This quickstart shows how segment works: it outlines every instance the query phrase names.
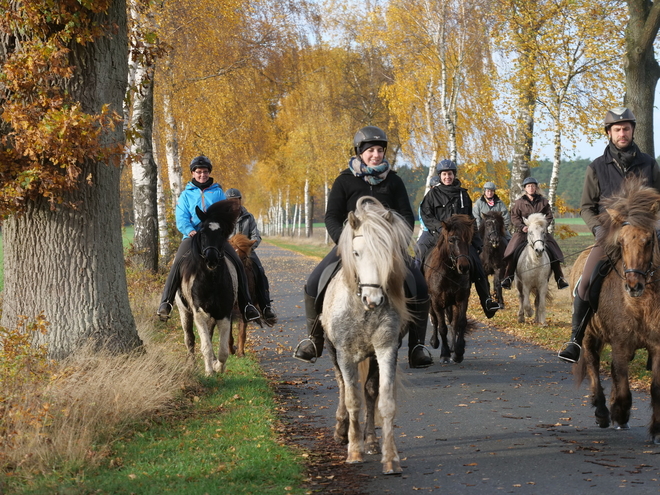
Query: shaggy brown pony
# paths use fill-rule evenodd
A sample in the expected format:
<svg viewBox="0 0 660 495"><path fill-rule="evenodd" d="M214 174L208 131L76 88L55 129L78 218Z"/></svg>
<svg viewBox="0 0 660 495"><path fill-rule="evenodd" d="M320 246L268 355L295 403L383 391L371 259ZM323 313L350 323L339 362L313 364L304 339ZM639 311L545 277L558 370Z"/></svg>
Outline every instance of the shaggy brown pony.
<svg viewBox="0 0 660 495"><path fill-rule="evenodd" d="M660 217L660 193L654 189L644 186L639 179L628 179L618 194L603 201L604 210L599 217L605 232L601 245L612 263L612 269L605 279L600 293L598 308L586 330L581 360L573 367L579 384L587 375L591 381L592 400L598 425L603 428L610 426L610 417L599 375L600 355L605 344L610 344L612 351L612 381L610 401L611 417L619 429L628 429L632 399L629 386L628 367L637 349L644 348L648 350L653 373L651 386L652 414L649 432L654 443L660 444L660 254L656 230L656 223ZM571 272L572 286L576 283L586 260L587 253L582 253Z"/></svg>

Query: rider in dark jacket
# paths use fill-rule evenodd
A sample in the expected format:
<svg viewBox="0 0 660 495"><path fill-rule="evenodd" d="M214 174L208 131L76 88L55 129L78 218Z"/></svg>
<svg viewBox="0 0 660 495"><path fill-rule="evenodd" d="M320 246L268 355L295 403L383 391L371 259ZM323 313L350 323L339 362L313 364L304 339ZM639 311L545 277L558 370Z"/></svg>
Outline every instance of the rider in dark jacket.
<svg viewBox="0 0 660 495"><path fill-rule="evenodd" d="M581 216L594 235L596 241L585 263L580 281L577 286L573 307L571 339L557 356L562 360L573 363L579 360L584 333L593 313L588 299L588 290L592 279L603 276L602 271L595 269L605 256L599 242L599 233L602 229L597 215L602 211L601 200L617 193L626 178L630 176L637 176L645 179L647 185L660 191L660 169L655 159L649 155L642 152L634 142L635 117L629 109L622 107L609 110L605 117L605 129L609 142L602 156L595 159L586 170L581 202Z"/></svg>
<svg viewBox="0 0 660 495"><path fill-rule="evenodd" d="M364 196L373 196L388 208L400 214L413 229L414 217L403 180L391 169L385 155L388 141L384 131L378 127L368 126L359 130L354 137L354 145L355 155L349 161L349 167L336 178L330 193L325 218L326 227L332 240L337 244L349 212L354 210L358 199ZM339 262L336 245L310 275L304 290L305 307L309 337L300 342L294 352L294 358L313 363L321 355L324 343L323 329L319 320L323 297L327 282L318 287L325 269ZM409 362L411 368L420 368L432 365L430 353L424 346L429 306L428 290L422 274L411 262L409 269L414 278L416 294L407 294L412 297L408 307L414 318L408 328Z"/></svg>
<svg viewBox="0 0 660 495"><path fill-rule="evenodd" d="M261 309L264 320L267 325L272 326L277 322L277 317L271 305L272 301L270 297L269 283L262 264L256 253L256 250L262 239L255 218L242 204L242 196L240 191L235 188L231 188L226 191L226 197L229 199L234 199L241 203L239 219L238 217L232 236L239 233L244 235L249 239L255 242L250 253L250 258L254 266L257 266L256 277L257 293L258 303Z"/></svg>
<svg viewBox="0 0 660 495"><path fill-rule="evenodd" d="M456 178L457 166L452 160L444 159L435 167L440 179L440 183L426 194L420 206L421 218L428 230L421 235L415 249L418 262L424 267L427 254L437 245L442 227L442 222L455 214L464 214L472 218L473 205L466 189L462 188L460 181ZM469 250L471 273L471 277L477 291L484 313L488 318L492 318L500 307L498 303L490 298L489 285L479 255L483 247L483 243L477 229L475 221L473 240Z"/></svg>

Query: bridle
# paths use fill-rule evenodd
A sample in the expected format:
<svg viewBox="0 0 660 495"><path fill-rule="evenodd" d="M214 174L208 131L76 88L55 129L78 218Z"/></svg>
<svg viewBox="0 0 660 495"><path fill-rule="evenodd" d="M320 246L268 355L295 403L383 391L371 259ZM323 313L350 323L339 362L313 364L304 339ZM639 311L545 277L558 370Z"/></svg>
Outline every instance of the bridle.
<svg viewBox="0 0 660 495"><path fill-rule="evenodd" d="M450 269L455 270L457 269L457 264L458 260L462 258L466 258L469 263L469 256L460 252L457 256L450 247L449 252L449 258L452 264L450 265L446 264ZM454 235L447 238L450 246L455 246L458 238L459 237Z"/></svg>
<svg viewBox="0 0 660 495"><path fill-rule="evenodd" d="M357 280L356 280L358 288L357 295L358 297L362 297L362 289L366 287L372 288L376 288L382 290L384 290L383 289L382 285L378 284L369 284L361 283L356 273L356 276ZM353 236L353 240L358 237L365 237L361 234L358 234Z"/></svg>
<svg viewBox="0 0 660 495"><path fill-rule="evenodd" d="M622 262L622 266L624 270L623 276L619 275L622 279L626 277L624 276L629 273L633 273L644 277L648 284L650 278L652 278L655 272L655 268L653 266L652 261L649 261L649 268L645 272L641 270L629 268L626 268L625 262ZM630 222L625 221L621 224L621 228L631 225ZM658 237L654 234L651 238L655 239ZM652 249L656 248L654 245Z"/></svg>

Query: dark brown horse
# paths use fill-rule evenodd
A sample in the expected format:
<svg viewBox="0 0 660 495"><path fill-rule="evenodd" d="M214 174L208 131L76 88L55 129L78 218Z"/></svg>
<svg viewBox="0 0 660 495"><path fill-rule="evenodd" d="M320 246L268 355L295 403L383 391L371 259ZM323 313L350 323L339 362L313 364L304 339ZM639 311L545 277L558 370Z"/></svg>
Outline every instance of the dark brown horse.
<svg viewBox="0 0 660 495"><path fill-rule="evenodd" d="M660 444L660 254L655 227L660 215L660 194L654 189L641 185L638 179L626 181L619 194L603 201L606 211L599 216L605 232L601 245L612 263L612 270L605 277L598 301L598 308L586 330L581 360L573 368L579 383L587 375L591 381L592 400L598 425L603 428L610 426L610 415L599 376L600 354L605 344L610 344L612 351L612 382L610 398L611 418L619 429L627 429L632 401L629 385L629 364L638 348L646 348L650 353L653 373L651 388L652 410L650 434L655 444ZM572 286L576 283L586 260L586 253L582 253L571 272Z"/></svg>
<svg viewBox="0 0 660 495"><path fill-rule="evenodd" d="M493 276L492 289L491 293L494 294L501 308L504 308L504 302L500 278L500 272L503 266L503 259L506 246L504 242L505 230L504 219L501 212L497 211L490 211L483 214L481 223L479 227L479 233L483 241L483 249L480 256L486 276Z"/></svg>
<svg viewBox="0 0 660 495"><path fill-rule="evenodd" d="M244 267L248 283L248 288L252 301L256 303L256 270L250 258L252 247L256 241L251 240L243 234L238 233L230 238L229 242L237 253ZM240 357L244 357L246 338L247 322L236 304L233 309L231 318L232 328L229 343L230 352ZM236 348L233 333L233 329L235 325L237 329L237 336L238 344ZM254 321L261 326L261 319Z"/></svg>
<svg viewBox="0 0 660 495"><path fill-rule="evenodd" d="M442 222L442 227L437 245L429 255L425 268L425 274L431 299L430 317L434 328L430 341L433 348L439 348L438 331L442 340L441 363L462 362L465 350L465 336L470 330L467 317L467 310L471 286L469 249L474 233L474 219L462 214L457 214ZM448 340L448 322L451 326L451 336Z"/></svg>

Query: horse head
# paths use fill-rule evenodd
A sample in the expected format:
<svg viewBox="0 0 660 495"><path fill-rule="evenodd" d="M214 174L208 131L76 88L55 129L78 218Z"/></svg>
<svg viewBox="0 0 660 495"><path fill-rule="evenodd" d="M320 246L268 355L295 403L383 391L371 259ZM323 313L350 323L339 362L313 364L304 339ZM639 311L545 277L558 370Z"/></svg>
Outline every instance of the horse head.
<svg viewBox="0 0 660 495"><path fill-rule="evenodd" d="M239 257L243 262L250 257L254 244L258 241L254 240L250 240L248 237L241 233L237 233L229 239L229 241Z"/></svg>
<svg viewBox="0 0 660 495"><path fill-rule="evenodd" d="M533 213L527 218L523 218L524 223L528 227L527 238L528 245L533 249L537 257L541 257L545 251L545 240L547 233L547 220L543 214L539 213Z"/></svg>
<svg viewBox="0 0 660 495"><path fill-rule="evenodd" d="M602 241L604 249L610 259L621 261L622 273L618 274L623 278L626 292L632 297L638 297L643 294L646 286L653 277L660 263L660 255L656 230L656 224L660 215L660 195L654 189L644 186L638 181L628 181L624 185L620 193L604 202L605 212L598 216L606 233Z"/></svg>
<svg viewBox="0 0 660 495"><path fill-rule="evenodd" d="M194 249L201 256L208 270L215 270L224 259L224 255L223 246L226 241L233 230L234 226L240 212L240 204L235 200L225 200L212 204L205 212L196 206L196 213L201 222L196 235L193 237Z"/></svg>
<svg viewBox="0 0 660 495"><path fill-rule="evenodd" d="M366 310L373 310L383 304L387 299L396 300L392 303L404 305L405 294L403 284L406 274L405 261L412 231L401 216L387 209L373 197L364 197L358 200L355 211L349 213L348 219L338 245L338 251L342 259L342 267L347 283L354 285L356 292Z"/></svg>
<svg viewBox="0 0 660 495"><path fill-rule="evenodd" d="M466 215L459 214L453 215L445 221L442 221L441 238L439 243L447 250L449 258L451 262L451 268L455 270L460 274L469 273L470 268L469 249L474 233L474 224L475 220Z"/></svg>
<svg viewBox="0 0 660 495"><path fill-rule="evenodd" d="M501 238L504 234L504 221L501 213L497 211L490 211L481 215L482 220L480 228L480 233L484 242L490 245L494 249L498 249Z"/></svg>

